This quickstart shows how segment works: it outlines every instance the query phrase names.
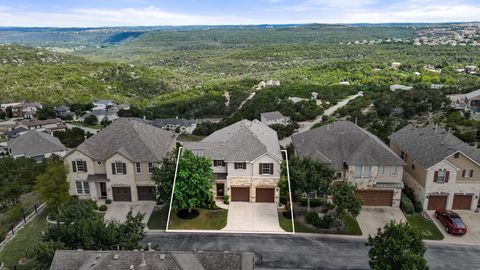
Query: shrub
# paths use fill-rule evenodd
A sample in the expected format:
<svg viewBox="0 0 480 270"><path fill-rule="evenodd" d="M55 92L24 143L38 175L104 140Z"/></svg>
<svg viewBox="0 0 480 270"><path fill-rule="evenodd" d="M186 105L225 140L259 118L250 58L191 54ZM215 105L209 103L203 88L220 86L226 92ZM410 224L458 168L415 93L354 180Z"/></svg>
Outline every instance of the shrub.
<svg viewBox="0 0 480 270"><path fill-rule="evenodd" d="M105 203L107 204L111 204L112 202L112 200L110 199L106 199Z"/></svg>
<svg viewBox="0 0 480 270"><path fill-rule="evenodd" d="M406 195L412 202L416 201L416 200L413 189L409 187L404 187L404 190L403 188L402 193Z"/></svg>
<svg viewBox="0 0 480 270"><path fill-rule="evenodd" d="M318 207L323 205L323 200L314 198L315 199L310 199L310 206L313 207ZM307 200L306 198L302 198L301 200L300 198L300 202L301 206L307 206Z"/></svg>
<svg viewBox="0 0 480 270"><path fill-rule="evenodd" d="M228 205L229 203L230 196L226 195L224 197L224 203Z"/></svg>
<svg viewBox="0 0 480 270"><path fill-rule="evenodd" d="M280 196L279 200L281 204L286 205L287 201L287 197L283 195L284 196Z"/></svg>
<svg viewBox="0 0 480 270"><path fill-rule="evenodd" d="M319 217L317 213L313 211L309 211L305 217L305 218L307 222L308 223L314 226L319 228L326 229L330 228L331 224L333 223L334 219L332 216L328 215L324 215L323 217Z"/></svg>
<svg viewBox="0 0 480 270"><path fill-rule="evenodd" d="M412 214L415 210L414 206L412 202L406 195L402 193L400 205L401 210L405 212L407 214Z"/></svg>
<svg viewBox="0 0 480 270"><path fill-rule="evenodd" d="M421 202L419 201L415 201L414 205L415 211L416 212L422 212L423 210L423 206Z"/></svg>
<svg viewBox="0 0 480 270"><path fill-rule="evenodd" d="M1 222L4 224L11 224L15 223L21 219L23 211L22 206L21 204L16 204L16 205L12 207L5 212L3 221Z"/></svg>
<svg viewBox="0 0 480 270"><path fill-rule="evenodd" d="M102 205L97 209L100 211L106 211L108 209L107 205Z"/></svg>

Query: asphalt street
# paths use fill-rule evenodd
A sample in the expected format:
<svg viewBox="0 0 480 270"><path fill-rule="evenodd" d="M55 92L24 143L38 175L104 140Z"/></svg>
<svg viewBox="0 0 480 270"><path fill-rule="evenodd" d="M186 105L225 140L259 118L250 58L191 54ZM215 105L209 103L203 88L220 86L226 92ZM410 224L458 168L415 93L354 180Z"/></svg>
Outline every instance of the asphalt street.
<svg viewBox="0 0 480 270"><path fill-rule="evenodd" d="M365 239L351 237L337 236L287 235L239 234L171 233L148 234L141 244L151 243L162 250L177 251L209 251L254 252L256 256L256 269L369 269L368 260L368 248L365 244ZM427 243L427 252L425 256L431 269L445 269L480 270L480 246L473 246L432 243Z"/></svg>

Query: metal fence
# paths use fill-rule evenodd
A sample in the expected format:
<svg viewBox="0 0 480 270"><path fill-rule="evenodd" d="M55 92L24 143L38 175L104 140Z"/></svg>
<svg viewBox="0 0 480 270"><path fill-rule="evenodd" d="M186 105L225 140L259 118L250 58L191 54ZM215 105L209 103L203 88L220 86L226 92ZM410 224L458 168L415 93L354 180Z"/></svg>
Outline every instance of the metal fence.
<svg viewBox="0 0 480 270"><path fill-rule="evenodd" d="M16 234L18 230L20 230L23 226L25 224L37 214L44 206L44 204L35 204L34 206L29 209L23 209L22 207L22 212L18 220L11 224L7 226L4 227L8 228L8 230L6 234L3 238L4 239L0 238L0 247L1 247Z"/></svg>

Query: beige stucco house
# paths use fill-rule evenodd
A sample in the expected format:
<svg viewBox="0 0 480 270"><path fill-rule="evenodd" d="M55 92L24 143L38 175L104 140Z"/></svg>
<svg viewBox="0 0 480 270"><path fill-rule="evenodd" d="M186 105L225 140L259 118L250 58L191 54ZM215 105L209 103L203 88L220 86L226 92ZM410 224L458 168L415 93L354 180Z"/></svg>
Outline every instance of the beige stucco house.
<svg viewBox="0 0 480 270"><path fill-rule="evenodd" d="M158 167L165 155L175 148L175 139L170 132L147 124L139 119L119 118L103 130L91 137L65 156L64 162L68 169L67 178L70 184L69 193L84 198L89 198L95 201L107 199L114 201L130 201L135 202L139 200L155 200L155 185L151 178L153 168Z"/></svg>
<svg viewBox="0 0 480 270"><path fill-rule="evenodd" d="M440 208L474 210L478 208L480 191L480 150L470 146L442 128L431 126L418 128L408 125L390 136L390 148L406 162L405 172L403 180L407 186L413 189L417 200L421 202L425 210L432 210Z"/></svg>
<svg viewBox="0 0 480 270"><path fill-rule="evenodd" d="M302 158L309 158L330 164L337 172L337 181L349 181L357 186L356 192L362 201L362 204L368 206L393 206L398 207L400 203L401 191L403 187L402 179L404 162L377 137L367 131L348 121L337 121L337 122L294 135L292 137L292 141L297 155Z"/></svg>
<svg viewBox="0 0 480 270"><path fill-rule="evenodd" d="M257 120L243 120L238 122L213 133L199 142L187 142L183 143L184 147L197 155L206 156L212 160L212 167L215 178L215 186L214 193L217 198L222 198L226 195L230 196L231 201L264 202L272 202L278 203L279 199L279 191L277 187L280 175L282 156L276 131Z"/></svg>

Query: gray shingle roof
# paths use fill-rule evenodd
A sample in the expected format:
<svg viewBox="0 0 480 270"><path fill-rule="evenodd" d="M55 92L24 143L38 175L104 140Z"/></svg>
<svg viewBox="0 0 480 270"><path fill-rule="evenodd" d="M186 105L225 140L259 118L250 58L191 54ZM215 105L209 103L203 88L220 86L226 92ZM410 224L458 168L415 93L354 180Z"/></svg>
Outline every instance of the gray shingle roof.
<svg viewBox="0 0 480 270"><path fill-rule="evenodd" d="M199 154L203 154L213 159L218 159L228 161L242 161L251 162L263 154L268 153L279 160L283 159L282 158L281 152L276 131L257 120L250 121L248 120L243 120L238 122L213 133L199 142L185 142L184 147Z"/></svg>
<svg viewBox="0 0 480 270"><path fill-rule="evenodd" d="M212 252L200 252L196 253L190 252L145 251L143 253L140 251L95 251L73 250L56 250L50 269L53 270L82 270L86 269L97 270L108 270L129 269L133 265L133 269L152 270L188 270L193 269L200 270L204 269L233 270L249 270L254 269L254 253L234 253Z"/></svg>
<svg viewBox="0 0 480 270"><path fill-rule="evenodd" d="M160 128L165 126L166 125L176 125L186 127L188 127L196 123L196 121L195 120L191 120L180 118L181 119L175 118L168 118L164 119L155 119L152 123L153 126L160 127Z"/></svg>
<svg viewBox="0 0 480 270"><path fill-rule="evenodd" d="M285 116L278 111L273 111L275 112L269 112L261 113L261 118L265 118L268 121L272 121L274 120L286 118L286 116Z"/></svg>
<svg viewBox="0 0 480 270"><path fill-rule="evenodd" d="M393 134L388 138L392 141L391 142L397 145L410 156L426 168L429 168L451 155L459 151L466 155L480 164L480 150L472 147L459 139L444 129L439 127L436 131L436 127L432 125L422 128L416 128L411 125L408 125Z"/></svg>
<svg viewBox="0 0 480 270"><path fill-rule="evenodd" d="M174 142L174 137L167 131L147 124L137 119L131 118L119 118L100 132L96 134L77 147L78 150L89 156L94 160L98 160L102 161L107 159L116 153L119 153L132 161L143 162L148 162L161 161L164 156Z"/></svg>
<svg viewBox="0 0 480 270"><path fill-rule="evenodd" d="M29 130L29 129L23 127L20 127L13 129L10 131L4 132L4 135L10 137L14 137L18 135L18 134Z"/></svg>
<svg viewBox="0 0 480 270"><path fill-rule="evenodd" d="M24 155L27 157L31 157L43 155L67 150L67 148L61 143L59 139L49 134L32 130L23 135L7 142L8 147L11 151L12 155L16 156L20 155Z"/></svg>
<svg viewBox="0 0 480 270"><path fill-rule="evenodd" d="M374 165L403 166L404 162L379 139L379 138L351 122L345 121L340 121L317 128L301 133L292 136L292 141L294 145L296 153L301 157L309 157L316 160L329 163L338 170L343 170L345 161L349 165Z"/></svg>

